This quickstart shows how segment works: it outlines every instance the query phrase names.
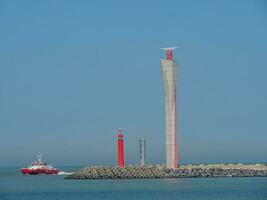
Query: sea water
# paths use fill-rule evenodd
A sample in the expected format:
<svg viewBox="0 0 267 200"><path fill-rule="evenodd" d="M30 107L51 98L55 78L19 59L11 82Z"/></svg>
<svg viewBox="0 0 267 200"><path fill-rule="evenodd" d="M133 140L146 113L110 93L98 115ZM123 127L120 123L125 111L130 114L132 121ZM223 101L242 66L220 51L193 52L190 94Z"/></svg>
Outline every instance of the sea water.
<svg viewBox="0 0 267 200"><path fill-rule="evenodd" d="M267 178L195 178L173 179L165 179L113 180L76 180L64 179L64 175L24 175L20 174L19 168L0 168L0 200L86 200L97 200L102 199L109 200L133 200L137 199L154 200L180 200L178 199L192 200L267 200Z"/></svg>

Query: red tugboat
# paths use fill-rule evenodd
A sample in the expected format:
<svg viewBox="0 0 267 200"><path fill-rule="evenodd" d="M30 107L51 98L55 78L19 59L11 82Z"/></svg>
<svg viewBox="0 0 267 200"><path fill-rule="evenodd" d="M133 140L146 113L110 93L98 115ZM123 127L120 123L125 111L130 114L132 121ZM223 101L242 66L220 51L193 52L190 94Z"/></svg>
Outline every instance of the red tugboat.
<svg viewBox="0 0 267 200"><path fill-rule="evenodd" d="M25 175L30 174L30 175L45 174L53 175L54 174L58 174L59 172L59 170L55 168L54 168L50 165L48 165L44 162L42 162L41 157L42 156L40 152L37 156L37 161L32 162L31 165L26 168L21 168L21 172Z"/></svg>

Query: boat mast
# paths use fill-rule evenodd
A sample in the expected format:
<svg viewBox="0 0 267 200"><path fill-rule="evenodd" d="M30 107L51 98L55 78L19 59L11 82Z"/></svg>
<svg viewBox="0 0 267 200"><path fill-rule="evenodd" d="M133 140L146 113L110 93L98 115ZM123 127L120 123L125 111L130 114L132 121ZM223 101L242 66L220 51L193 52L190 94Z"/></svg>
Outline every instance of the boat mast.
<svg viewBox="0 0 267 200"><path fill-rule="evenodd" d="M42 162L41 159L42 155L40 151L37 156L39 164L40 163Z"/></svg>

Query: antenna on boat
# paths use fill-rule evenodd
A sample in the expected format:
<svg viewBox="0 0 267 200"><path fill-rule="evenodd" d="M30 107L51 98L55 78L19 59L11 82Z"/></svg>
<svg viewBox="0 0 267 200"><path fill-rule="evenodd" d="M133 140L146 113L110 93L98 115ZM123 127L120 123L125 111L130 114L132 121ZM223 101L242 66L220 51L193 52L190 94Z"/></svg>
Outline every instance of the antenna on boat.
<svg viewBox="0 0 267 200"><path fill-rule="evenodd" d="M41 159L42 155L40 151L37 156L39 164L41 161L42 163Z"/></svg>

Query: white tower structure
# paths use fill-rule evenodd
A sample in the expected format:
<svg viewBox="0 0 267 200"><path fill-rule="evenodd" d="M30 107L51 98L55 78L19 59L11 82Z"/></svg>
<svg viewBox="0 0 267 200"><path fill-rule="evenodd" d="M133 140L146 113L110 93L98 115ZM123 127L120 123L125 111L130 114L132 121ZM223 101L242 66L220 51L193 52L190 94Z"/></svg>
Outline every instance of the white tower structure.
<svg viewBox="0 0 267 200"><path fill-rule="evenodd" d="M144 166L146 161L146 144L145 139L141 138L139 141L140 151L140 166Z"/></svg>
<svg viewBox="0 0 267 200"><path fill-rule="evenodd" d="M177 140L177 125L176 102L176 87L177 73L178 65L173 61L172 56L172 51L176 49L178 47L173 47L169 48L161 48L167 52L167 59L161 59L162 72L163 76L165 95L165 123L166 145L166 167L174 169L178 167L178 163Z"/></svg>

